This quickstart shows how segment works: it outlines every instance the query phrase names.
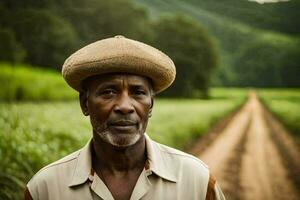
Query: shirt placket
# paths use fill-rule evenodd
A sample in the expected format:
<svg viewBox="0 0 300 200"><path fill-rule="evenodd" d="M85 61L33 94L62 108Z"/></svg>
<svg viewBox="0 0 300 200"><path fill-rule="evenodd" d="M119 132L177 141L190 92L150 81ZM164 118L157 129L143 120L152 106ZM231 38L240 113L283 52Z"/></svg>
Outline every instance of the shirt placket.
<svg viewBox="0 0 300 200"><path fill-rule="evenodd" d="M111 193L107 187L104 183L99 177L96 173L94 173L89 176L89 180L92 181L90 187L92 191L93 192L97 195L104 200L114 200L114 199Z"/></svg>
<svg viewBox="0 0 300 200"><path fill-rule="evenodd" d="M151 183L148 177L152 173L150 169L145 169L144 167L144 169L140 175L138 179L132 194L130 200L137 200L141 199L144 195L146 195L149 190L151 186Z"/></svg>
<svg viewBox="0 0 300 200"><path fill-rule="evenodd" d="M151 170L149 169L144 169L140 175L135 186L132 194L130 200L138 200L142 198L149 190L151 185L151 183L148 178L148 176L152 174ZM90 182L90 187L92 191L93 192L97 195L104 200L114 200L114 199L111 193L107 187L102 180L98 177L96 173L92 173L89 177Z"/></svg>

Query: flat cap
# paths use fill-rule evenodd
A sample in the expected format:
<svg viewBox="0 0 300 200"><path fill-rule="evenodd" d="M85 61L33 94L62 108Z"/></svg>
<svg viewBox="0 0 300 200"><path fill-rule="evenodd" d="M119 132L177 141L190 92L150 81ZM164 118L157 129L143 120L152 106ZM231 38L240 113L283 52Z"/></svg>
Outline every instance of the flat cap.
<svg viewBox="0 0 300 200"><path fill-rule="evenodd" d="M68 58L66 60L62 68L62 74L67 83L73 88L78 91L82 91L82 81L90 76L109 73L127 73L139 75L150 78L153 84L153 89L155 93L161 92L171 85L175 78L176 72L175 66L172 60L167 55L155 48L141 42L126 38L122 36L114 36L116 37L100 40L88 45L75 52Z"/></svg>

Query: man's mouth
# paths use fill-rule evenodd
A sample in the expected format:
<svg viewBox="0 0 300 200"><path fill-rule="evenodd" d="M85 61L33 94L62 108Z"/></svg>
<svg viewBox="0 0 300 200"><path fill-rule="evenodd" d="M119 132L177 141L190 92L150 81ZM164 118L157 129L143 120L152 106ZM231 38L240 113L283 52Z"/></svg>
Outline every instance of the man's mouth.
<svg viewBox="0 0 300 200"><path fill-rule="evenodd" d="M109 126L114 129L116 129L120 131L129 131L135 128L136 128L137 124L137 122L129 120L119 120L117 121L116 121L109 123Z"/></svg>

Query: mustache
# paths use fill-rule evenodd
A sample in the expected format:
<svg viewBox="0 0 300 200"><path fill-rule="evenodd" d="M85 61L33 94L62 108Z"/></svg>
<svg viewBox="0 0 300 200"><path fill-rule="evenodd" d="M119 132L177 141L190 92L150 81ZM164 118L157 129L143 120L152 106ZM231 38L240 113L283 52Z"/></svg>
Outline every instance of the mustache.
<svg viewBox="0 0 300 200"><path fill-rule="evenodd" d="M137 125L138 123L138 121L137 120L129 119L116 119L118 120L113 120L109 121L108 125L110 125L115 126L113 125L120 126L124 126L133 125Z"/></svg>

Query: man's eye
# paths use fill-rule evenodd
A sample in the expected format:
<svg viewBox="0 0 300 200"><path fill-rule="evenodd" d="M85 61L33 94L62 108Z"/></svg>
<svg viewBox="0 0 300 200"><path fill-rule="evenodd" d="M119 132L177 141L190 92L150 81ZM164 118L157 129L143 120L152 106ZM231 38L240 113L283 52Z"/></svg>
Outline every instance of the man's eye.
<svg viewBox="0 0 300 200"><path fill-rule="evenodd" d="M137 95L145 95L147 93L143 90L136 90L135 93Z"/></svg>
<svg viewBox="0 0 300 200"><path fill-rule="evenodd" d="M116 93L115 90L111 89L106 89L102 91L101 90L100 95L112 95Z"/></svg>

